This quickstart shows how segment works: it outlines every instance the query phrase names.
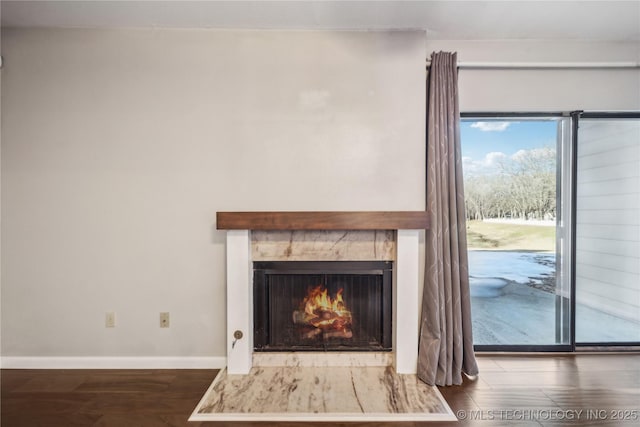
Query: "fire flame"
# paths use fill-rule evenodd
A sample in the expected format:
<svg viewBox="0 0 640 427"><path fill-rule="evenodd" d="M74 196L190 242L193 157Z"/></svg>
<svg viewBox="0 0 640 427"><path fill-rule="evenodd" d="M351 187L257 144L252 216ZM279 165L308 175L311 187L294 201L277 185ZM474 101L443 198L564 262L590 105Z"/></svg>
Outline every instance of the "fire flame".
<svg viewBox="0 0 640 427"><path fill-rule="evenodd" d="M313 338L321 334L325 338L352 338L352 333L351 329L352 319L351 311L349 311L343 298L343 288L339 289L334 298L329 295L328 291L322 284L309 289L308 293L301 303L300 310L293 313L293 317L294 323L313 328L310 330L306 330L303 335L307 338Z"/></svg>
<svg viewBox="0 0 640 427"><path fill-rule="evenodd" d="M303 301L305 313L311 316L316 316L320 312L329 311L341 316L350 314L346 307L345 303L342 296L344 290L341 287L333 300L328 294L328 290L321 285L318 285L310 290L308 294Z"/></svg>

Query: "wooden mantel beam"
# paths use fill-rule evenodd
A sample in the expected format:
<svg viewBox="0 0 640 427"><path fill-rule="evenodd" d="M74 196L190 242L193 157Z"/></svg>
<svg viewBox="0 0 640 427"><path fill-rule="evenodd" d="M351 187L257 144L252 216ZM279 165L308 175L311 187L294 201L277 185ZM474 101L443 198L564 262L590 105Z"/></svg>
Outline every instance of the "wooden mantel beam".
<svg viewBox="0 0 640 427"><path fill-rule="evenodd" d="M428 214L424 211L304 211L302 212L217 212L216 227L220 230L351 230L386 230L409 229L429 229L429 223Z"/></svg>

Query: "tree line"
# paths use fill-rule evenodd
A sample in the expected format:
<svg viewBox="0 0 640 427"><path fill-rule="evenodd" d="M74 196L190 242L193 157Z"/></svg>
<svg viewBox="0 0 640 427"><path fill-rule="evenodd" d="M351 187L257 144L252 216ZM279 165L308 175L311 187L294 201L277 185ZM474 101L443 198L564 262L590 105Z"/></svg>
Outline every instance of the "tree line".
<svg viewBox="0 0 640 427"><path fill-rule="evenodd" d="M464 174L466 213L468 220L482 220L486 218L512 218L541 220L546 219L556 219L556 154L555 149L547 148L520 151L510 158L505 158L497 162L494 169L490 173L478 174Z"/></svg>

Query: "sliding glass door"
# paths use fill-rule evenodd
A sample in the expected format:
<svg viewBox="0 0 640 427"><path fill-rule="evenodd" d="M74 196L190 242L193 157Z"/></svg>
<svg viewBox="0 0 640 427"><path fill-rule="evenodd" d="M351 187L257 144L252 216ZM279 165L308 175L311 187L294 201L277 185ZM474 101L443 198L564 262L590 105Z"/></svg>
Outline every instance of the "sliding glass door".
<svg viewBox="0 0 640 427"><path fill-rule="evenodd" d="M577 345L608 345L640 343L640 116L584 114L580 119L577 143L575 276L576 308L575 328Z"/></svg>
<svg viewBox="0 0 640 427"><path fill-rule="evenodd" d="M462 114L461 132L474 341L477 350L508 350L527 351L550 350L572 351L578 348L640 347L640 113L576 113L567 114Z"/></svg>

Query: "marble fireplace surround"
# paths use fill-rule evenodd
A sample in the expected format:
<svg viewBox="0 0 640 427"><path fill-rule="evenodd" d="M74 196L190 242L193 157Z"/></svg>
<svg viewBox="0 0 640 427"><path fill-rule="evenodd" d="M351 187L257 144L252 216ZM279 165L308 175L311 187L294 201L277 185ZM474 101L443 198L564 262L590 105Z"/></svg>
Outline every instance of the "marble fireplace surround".
<svg viewBox="0 0 640 427"><path fill-rule="evenodd" d="M392 322L393 348L391 362L398 374L415 374L417 366L419 315L419 233L430 225L425 211L348 212L217 212L216 228L227 232L226 250L227 322L227 369L229 374L248 374L254 364L253 337L253 261L304 260L308 261L345 260L394 260ZM325 365L337 366L354 363L354 357L364 362L386 360L384 354L374 353L320 353ZM286 363L299 363L299 359L309 354L293 353ZM242 332L242 339L233 338L237 330ZM264 354L269 364L273 353Z"/></svg>

